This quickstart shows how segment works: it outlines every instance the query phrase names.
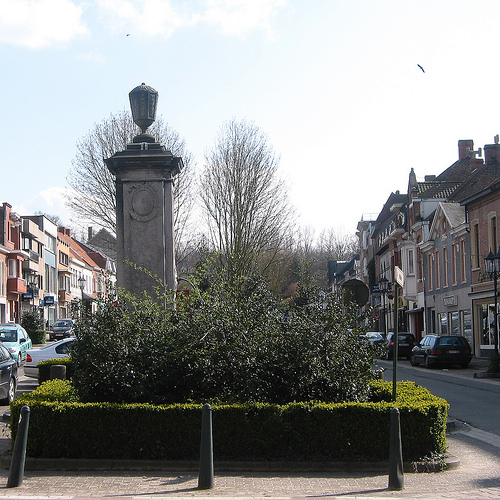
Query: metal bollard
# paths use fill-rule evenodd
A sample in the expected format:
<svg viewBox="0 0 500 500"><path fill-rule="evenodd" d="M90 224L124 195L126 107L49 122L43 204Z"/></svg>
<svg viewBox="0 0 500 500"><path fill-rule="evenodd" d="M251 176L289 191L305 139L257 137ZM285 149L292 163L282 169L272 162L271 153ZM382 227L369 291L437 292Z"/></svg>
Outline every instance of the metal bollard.
<svg viewBox="0 0 500 500"><path fill-rule="evenodd" d="M390 432L389 467L389 482L388 489L395 490L400 490L404 488L404 478L402 454L402 447L400 421L400 411L396 408L391 409Z"/></svg>
<svg viewBox="0 0 500 500"><path fill-rule="evenodd" d="M51 365L50 368L50 378L51 380L56 379L66 380L66 366L64 365Z"/></svg>
<svg viewBox="0 0 500 500"><path fill-rule="evenodd" d="M23 482L26 454L26 450L29 424L30 410L28 406L23 406L21 409L19 422L15 441L8 480L7 484L7 488L16 487L20 486Z"/></svg>
<svg viewBox="0 0 500 500"><path fill-rule="evenodd" d="M198 489L209 489L213 488L214 484L213 449L212 432L212 412L210 404L204 404L202 411L202 426L201 433L200 456L200 466L198 484Z"/></svg>

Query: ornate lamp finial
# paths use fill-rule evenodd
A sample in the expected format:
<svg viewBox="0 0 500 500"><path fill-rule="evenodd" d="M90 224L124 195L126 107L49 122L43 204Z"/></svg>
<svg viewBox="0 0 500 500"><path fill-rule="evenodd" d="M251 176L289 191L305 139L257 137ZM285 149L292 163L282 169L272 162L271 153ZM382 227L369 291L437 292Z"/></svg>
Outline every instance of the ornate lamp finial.
<svg viewBox="0 0 500 500"><path fill-rule="evenodd" d="M151 135L146 133L147 128L155 121L158 98L158 92L152 88L142 83L141 85L133 89L129 94L130 105L134 122L140 127L142 133L134 138L132 142L155 142L155 139Z"/></svg>

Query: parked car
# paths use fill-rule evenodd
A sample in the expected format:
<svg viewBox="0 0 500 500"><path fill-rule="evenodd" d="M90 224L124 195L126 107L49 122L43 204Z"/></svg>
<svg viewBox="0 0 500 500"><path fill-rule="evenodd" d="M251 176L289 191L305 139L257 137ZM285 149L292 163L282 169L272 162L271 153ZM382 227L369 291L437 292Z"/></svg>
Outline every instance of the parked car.
<svg viewBox="0 0 500 500"><path fill-rule="evenodd" d="M405 357L408 359L410 359L415 342L415 338L413 334L406 332L398 332L398 357ZM385 359L392 359L394 352L394 332L389 332L386 339L384 347L385 350L384 355Z"/></svg>
<svg viewBox="0 0 500 500"><path fill-rule="evenodd" d="M59 339L66 338L73 336L73 327L74 323L72 319L57 319L53 324L49 336L50 340L55 340Z"/></svg>
<svg viewBox="0 0 500 500"><path fill-rule="evenodd" d="M47 345L41 348L28 350L26 361L24 367L24 373L27 377L38 378L38 370L37 366L39 362L55 358L65 358L69 356L69 354L71 343L76 339L72 338L67 338Z"/></svg>
<svg viewBox="0 0 500 500"><path fill-rule="evenodd" d="M18 380L18 367L15 359L5 345L0 344L0 404L7 405L14 399Z"/></svg>
<svg viewBox="0 0 500 500"><path fill-rule="evenodd" d="M19 366L26 360L26 350L32 348L32 342L25 329L18 324L10 323L8 324L0 324L0 340L7 349L9 350Z"/></svg>
<svg viewBox="0 0 500 500"><path fill-rule="evenodd" d="M410 362L414 367L422 363L428 368L434 365L442 364L451 365L455 364L459 365L463 368L466 368L472 359L472 350L468 341L465 337L457 335L435 335L431 334L424 337L421 342L413 348Z"/></svg>
<svg viewBox="0 0 500 500"><path fill-rule="evenodd" d="M385 340L384 335L382 332L366 332L365 334L360 336L361 339L365 339L369 341L371 345L378 345L383 344Z"/></svg>

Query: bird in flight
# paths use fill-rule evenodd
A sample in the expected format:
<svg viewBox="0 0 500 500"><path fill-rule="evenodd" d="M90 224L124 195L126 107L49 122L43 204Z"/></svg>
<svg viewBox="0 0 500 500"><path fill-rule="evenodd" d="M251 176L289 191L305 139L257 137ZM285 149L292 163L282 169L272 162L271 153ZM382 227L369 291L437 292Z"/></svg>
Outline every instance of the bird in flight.
<svg viewBox="0 0 500 500"><path fill-rule="evenodd" d="M425 71L421 65L419 64L416 65L421 69L424 74L425 72Z"/></svg>

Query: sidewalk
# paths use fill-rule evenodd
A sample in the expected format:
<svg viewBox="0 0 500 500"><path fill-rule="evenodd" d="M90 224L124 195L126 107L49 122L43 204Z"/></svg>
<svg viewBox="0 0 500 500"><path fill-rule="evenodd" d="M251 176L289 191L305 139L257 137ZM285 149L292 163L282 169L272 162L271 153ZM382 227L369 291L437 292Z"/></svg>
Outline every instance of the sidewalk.
<svg viewBox="0 0 500 500"><path fill-rule="evenodd" d="M26 471L23 484L17 488L6 489L8 470L0 471L0 498L44 498L73 499L112 497L116 499L142 499L171 497L180 498L236 498L240 499L317 498L395 498L452 499L463 500L500 498L500 449L473 438L473 430L463 428L448 437L449 452L460 457L461 465L457 469L436 473L406 473L404 477L404 491L388 491L388 474L382 471L368 472L348 472L330 471L303 473L298 472L288 473L222 473L215 470L215 487L210 490L197 490L198 473L182 471L169 472L45 471Z"/></svg>
<svg viewBox="0 0 500 500"><path fill-rule="evenodd" d="M6 489L9 472L7 468L0 470L0 500L4 498L35 499L41 498L76 499L100 498L127 499L179 498L212 499L220 498L249 499L296 499L301 498L352 499L364 498L449 499L463 500L500 498L500 437L457 422L447 438L449 454L459 458L460 466L454 469L435 473L404 473L404 491L388 491L388 471L378 468L351 471L329 470L318 472L297 471L291 472L226 472L215 469L214 488L209 490L197 490L198 475L196 470L187 470L180 465L165 471L118 471L114 470L86 471L60 471L26 470L23 484L17 488ZM452 374L466 377L474 377L474 372L484 368L484 360L479 360L466 370L454 370ZM8 446L6 434L0 430L0 451Z"/></svg>

